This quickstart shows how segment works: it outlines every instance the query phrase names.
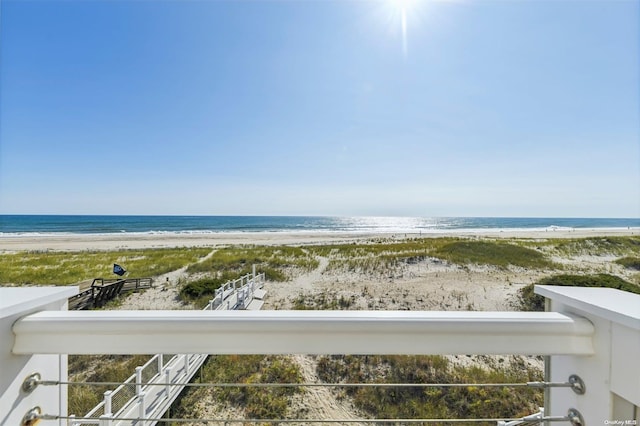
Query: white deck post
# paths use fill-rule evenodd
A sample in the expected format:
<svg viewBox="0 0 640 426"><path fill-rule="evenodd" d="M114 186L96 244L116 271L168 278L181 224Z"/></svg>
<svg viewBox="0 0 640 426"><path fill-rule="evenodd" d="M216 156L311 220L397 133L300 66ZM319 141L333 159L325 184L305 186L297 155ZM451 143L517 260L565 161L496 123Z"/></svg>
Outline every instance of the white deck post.
<svg viewBox="0 0 640 426"><path fill-rule="evenodd" d="M105 391L103 395L104 399L104 415L107 416L111 416L112 414L112 392L114 391L109 390Z"/></svg>
<svg viewBox="0 0 640 426"><path fill-rule="evenodd" d="M17 354L12 351L15 341L15 336L11 328L18 319L40 311L56 311L67 310L67 300L78 293L78 287L68 287L0 287L0 426L20 425L23 417L28 411L39 406L43 412L67 415L67 385L22 387L25 379L35 373L39 374L42 380L50 380L67 381L67 354ZM48 424L66 425L66 419L55 422L48 422Z"/></svg>
<svg viewBox="0 0 640 426"><path fill-rule="evenodd" d="M590 356L562 355L551 355L550 366L550 381L555 382L565 382L574 374L583 379L586 389L583 395L566 388L550 388L550 399L545 402L546 415L565 416L569 408L574 408L580 412L586 424L590 426L612 425L625 426L636 426L640 412L640 364L638 357L640 353L640 295L607 288L585 288L550 286L536 286L535 292L547 298L547 310L585 318L594 325L594 354Z"/></svg>
<svg viewBox="0 0 640 426"><path fill-rule="evenodd" d="M143 367L139 366L135 368L136 391L136 395L140 395L142 391L142 373Z"/></svg>
<svg viewBox="0 0 640 426"><path fill-rule="evenodd" d="M112 395L113 391L109 390L104 392L103 396L104 408L104 414L100 417L100 421L99 426L111 426L113 414L112 409Z"/></svg>
<svg viewBox="0 0 640 426"><path fill-rule="evenodd" d="M158 371L158 375L161 375L163 370L163 354L157 354L157 363L158 361L157 367Z"/></svg>
<svg viewBox="0 0 640 426"><path fill-rule="evenodd" d="M146 414L146 394L145 392L141 392L138 396L139 404L139 412L138 414L139 418L144 419L147 417ZM140 424L143 426L147 423L143 420Z"/></svg>

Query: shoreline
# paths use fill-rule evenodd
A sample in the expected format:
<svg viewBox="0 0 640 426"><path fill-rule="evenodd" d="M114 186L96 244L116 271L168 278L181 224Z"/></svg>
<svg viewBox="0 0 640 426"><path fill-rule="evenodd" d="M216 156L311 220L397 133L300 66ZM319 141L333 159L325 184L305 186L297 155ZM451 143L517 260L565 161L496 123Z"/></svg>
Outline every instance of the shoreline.
<svg viewBox="0 0 640 426"><path fill-rule="evenodd" d="M630 228L575 228L511 229L436 230L423 232L354 232L328 231L284 231L193 233L140 233L104 234L74 234L22 235L0 236L0 252L29 251L67 251L100 250L193 247L210 247L247 244L258 245L307 245L349 243L367 241L373 239L400 240L415 238L439 238L448 237L471 238L516 238L520 239L577 238L615 236L640 236L640 227Z"/></svg>

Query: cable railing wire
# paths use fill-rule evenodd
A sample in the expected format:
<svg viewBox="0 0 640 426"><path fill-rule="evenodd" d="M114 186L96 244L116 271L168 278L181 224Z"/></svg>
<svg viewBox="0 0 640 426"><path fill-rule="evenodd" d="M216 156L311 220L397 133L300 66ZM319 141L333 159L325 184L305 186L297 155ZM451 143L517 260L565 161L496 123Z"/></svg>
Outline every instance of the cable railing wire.
<svg viewBox="0 0 640 426"><path fill-rule="evenodd" d="M531 423L570 421L569 416L544 416L533 420L527 417L507 418L464 418L460 419L452 418L445 418L431 419L427 418L411 419L319 419L298 418L286 419L250 419L228 418L202 418L198 419L180 418L172 418L108 417L112 421L139 422L141 421L154 422L181 423L258 423L262 424L267 423L277 424L288 423L379 423L387 424L398 423L484 423L490 422L494 423L504 421L521 421ZM85 417L65 416L45 414L36 415L37 419L46 420L63 420L72 421L80 423L92 423L98 419Z"/></svg>
<svg viewBox="0 0 640 426"><path fill-rule="evenodd" d="M438 388L449 387L522 387L535 388L558 387L565 387L570 388L576 386L572 383L568 382L538 382L504 383L197 383L183 382L161 383L142 383L143 386L186 387L217 387L226 388L231 387L248 388L253 387L257 388L276 387L395 387L399 388L406 387ZM82 382L41 380L37 384L47 386L69 385L73 386L107 386L122 385L122 382Z"/></svg>

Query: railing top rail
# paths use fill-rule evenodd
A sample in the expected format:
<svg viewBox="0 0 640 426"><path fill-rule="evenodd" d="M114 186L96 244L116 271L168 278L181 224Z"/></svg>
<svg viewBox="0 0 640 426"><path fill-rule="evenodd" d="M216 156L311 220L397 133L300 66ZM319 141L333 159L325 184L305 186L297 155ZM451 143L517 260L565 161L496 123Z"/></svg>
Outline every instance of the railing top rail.
<svg viewBox="0 0 640 426"><path fill-rule="evenodd" d="M113 286L122 283L126 282L126 280L124 279L114 279L116 280L104 279L106 280L101 280L101 284L96 284L94 279L94 282L91 287L96 288L103 288Z"/></svg>
<svg viewBox="0 0 640 426"><path fill-rule="evenodd" d="M347 353L374 354L526 354L534 355L571 354L593 354L593 325L585 319L554 312L469 312L363 311L205 311L74 311L40 312L23 318L14 324L15 341L14 353L70 353L89 354L132 353L136 354L180 352L222 354L270 354L279 353L324 354Z"/></svg>
<svg viewBox="0 0 640 426"><path fill-rule="evenodd" d="M102 400L92 409L84 416L89 417L93 417L99 410L103 408L105 404L104 400Z"/></svg>
<svg viewBox="0 0 640 426"><path fill-rule="evenodd" d="M149 366L157 362L158 357L162 355L160 354L156 354L150 358L146 363L142 365L142 368L145 369Z"/></svg>
<svg viewBox="0 0 640 426"><path fill-rule="evenodd" d="M32 309L57 298L66 299L78 294L79 290L77 286L71 286L61 287L57 286L43 287L0 287L0 318L10 317L16 314L27 311Z"/></svg>

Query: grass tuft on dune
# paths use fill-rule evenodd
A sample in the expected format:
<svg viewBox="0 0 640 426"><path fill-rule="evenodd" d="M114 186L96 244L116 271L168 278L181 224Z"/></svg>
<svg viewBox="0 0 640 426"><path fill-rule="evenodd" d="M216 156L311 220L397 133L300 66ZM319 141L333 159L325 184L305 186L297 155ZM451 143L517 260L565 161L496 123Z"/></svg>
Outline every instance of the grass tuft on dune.
<svg viewBox="0 0 640 426"><path fill-rule="evenodd" d="M165 248L157 249L102 251L48 252L28 252L4 253L0 254L0 285L10 284L19 285L31 284L38 285L68 285L95 278L111 278L115 277L112 272L113 264L117 263L126 268L129 277L152 277L176 270L195 262L208 254L212 250L208 248Z"/></svg>

